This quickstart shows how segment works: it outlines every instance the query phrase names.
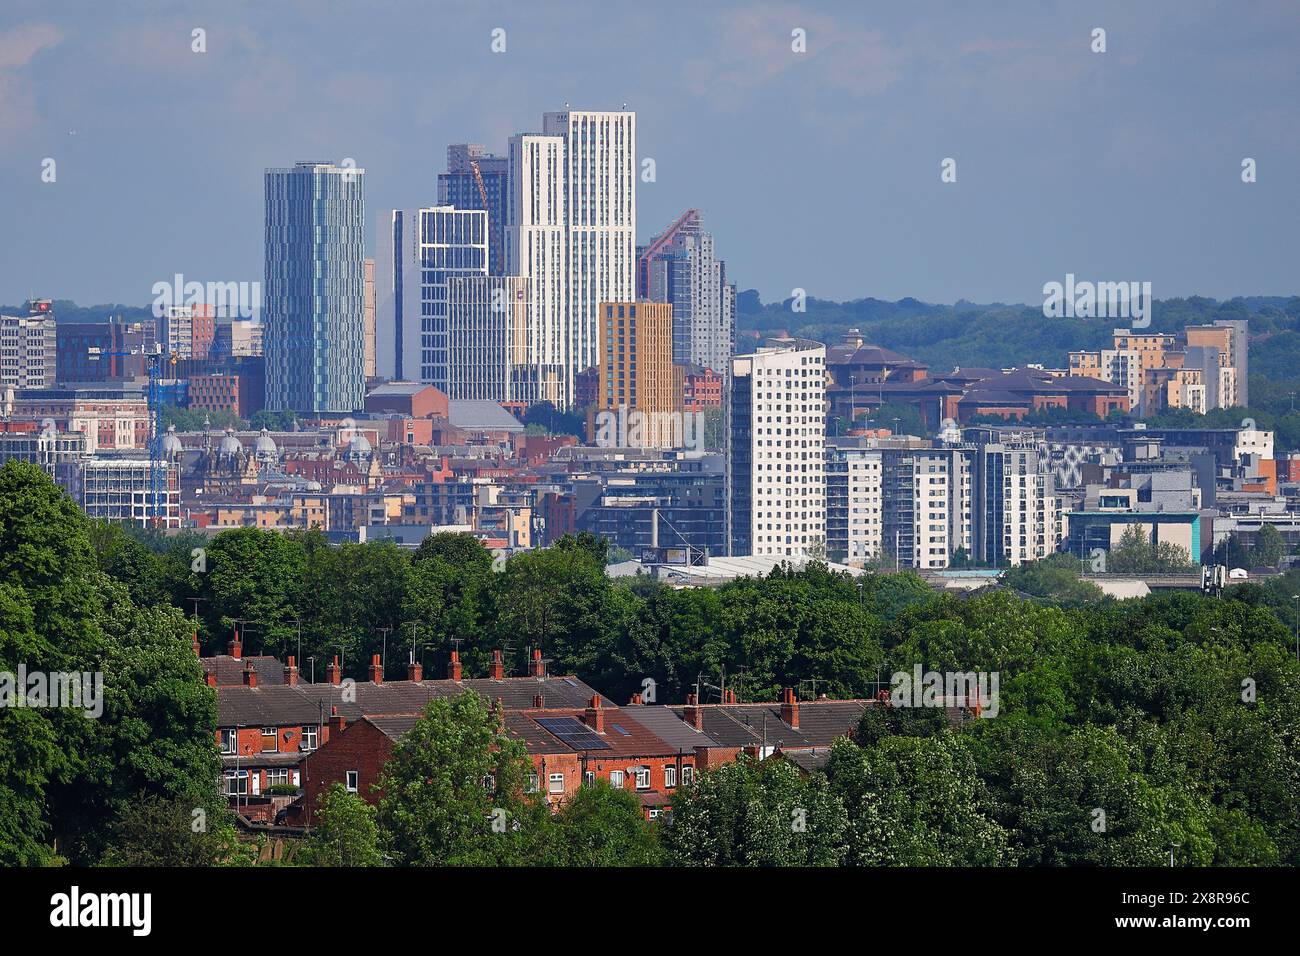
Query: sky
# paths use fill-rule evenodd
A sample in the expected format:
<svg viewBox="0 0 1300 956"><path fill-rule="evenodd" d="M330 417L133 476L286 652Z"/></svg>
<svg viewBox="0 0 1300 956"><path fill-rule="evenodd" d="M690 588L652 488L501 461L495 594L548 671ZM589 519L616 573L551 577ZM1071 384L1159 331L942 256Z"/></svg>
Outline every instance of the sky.
<svg viewBox="0 0 1300 956"><path fill-rule="evenodd" d="M147 305L159 281L249 282L262 280L263 170L307 159L353 160L366 170L367 244L372 253L379 211L434 203L448 143L478 142L501 154L512 133L541 131L541 113L565 107L637 111L639 157L654 160L655 180L638 183L638 239L644 242L689 206L701 209L733 281L772 302L800 290L825 299L914 297L931 302L1040 302L1051 280L1151 281L1155 298L1299 293L1300 154L1300 2L1186 0L770 3L723 0L464 2L437 0L222 0L218 2L5 0L0 10L0 302L15 304L30 296ZM941 181L944 160L955 160L955 182ZM1241 181L1246 158L1255 162L1256 182ZM203 29L206 52L194 52L194 30ZM504 30L505 52L491 49L496 29ZM1094 52L1097 29L1105 30L1105 52Z"/></svg>

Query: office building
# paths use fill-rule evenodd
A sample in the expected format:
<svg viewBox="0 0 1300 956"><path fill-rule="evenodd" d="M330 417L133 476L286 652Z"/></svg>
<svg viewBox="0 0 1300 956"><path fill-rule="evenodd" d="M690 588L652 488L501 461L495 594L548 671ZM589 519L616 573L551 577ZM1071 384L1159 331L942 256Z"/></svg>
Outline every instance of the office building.
<svg viewBox="0 0 1300 956"><path fill-rule="evenodd" d="M487 153L481 144L457 144L447 147L447 171L437 176L438 204L466 210L480 210L486 213L488 241L488 274L495 276L506 275L505 233L508 186L508 158Z"/></svg>
<svg viewBox="0 0 1300 956"><path fill-rule="evenodd" d="M562 218L565 239L564 314L567 343L566 368L566 402L572 403L576 374L598 363L598 308L602 302L627 302L636 299L635 266L636 219L636 131L635 112L568 110L543 114L543 134L559 139L563 146L558 152L560 167L546 169L548 176L558 174L563 201L557 210ZM513 177L516 164L511 156L511 172Z"/></svg>
<svg viewBox="0 0 1300 956"><path fill-rule="evenodd" d="M454 277L487 277L488 243L485 212L478 210L461 210L446 205L427 208L392 211L381 221L377 259L377 367L380 377L424 382L448 393L450 349L448 303L448 282Z"/></svg>
<svg viewBox="0 0 1300 956"><path fill-rule="evenodd" d="M453 399L529 405L545 401L558 406L563 400L563 366L541 362L529 317L530 279L514 276L451 277L448 288L450 358L447 396Z"/></svg>
<svg viewBox="0 0 1300 956"><path fill-rule="evenodd" d="M638 251L638 294L641 298L672 303L674 319L674 363L693 364L724 373L734 350L735 304L736 289L727 279L725 263L715 256L713 235L702 229L702 216L692 208L678 218L667 230Z"/></svg>
<svg viewBox="0 0 1300 956"><path fill-rule="evenodd" d="M267 408L274 411L291 410L307 413L350 412L362 407L365 393L364 272L364 169L305 161L291 168L269 169L264 176L266 205L264 306Z"/></svg>
<svg viewBox="0 0 1300 956"><path fill-rule="evenodd" d="M727 448L728 554L737 556L754 555L800 558L823 558L826 550L824 456L825 346L805 340L779 339L751 354L735 357L732 362L727 408Z"/></svg>
<svg viewBox="0 0 1300 956"><path fill-rule="evenodd" d="M57 340L56 321L51 313L34 311L26 316L0 316L0 386L15 388L54 388L57 380Z"/></svg>
<svg viewBox="0 0 1300 956"><path fill-rule="evenodd" d="M642 302L601 303L599 379L597 401L591 412L590 433L596 444L608 447L628 445L633 447L668 448L702 445L702 423L697 432L692 420L688 435L681 413L684 369L672 363L673 314L670 303Z"/></svg>

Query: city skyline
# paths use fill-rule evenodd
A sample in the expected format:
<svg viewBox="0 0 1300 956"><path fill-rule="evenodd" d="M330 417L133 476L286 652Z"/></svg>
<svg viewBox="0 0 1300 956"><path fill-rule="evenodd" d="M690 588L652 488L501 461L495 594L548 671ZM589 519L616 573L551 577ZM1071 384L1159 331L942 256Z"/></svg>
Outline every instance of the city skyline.
<svg viewBox="0 0 1300 956"><path fill-rule="evenodd" d="M1300 201L1296 105L1285 95L1297 67L1290 55L1299 25L1280 3L1238 10L1202 3L1183 18L1104 4L1083 12L964 10L951 4L922 22L906 11L775 4L666 13L617 12L593 25L576 5L439 10L440 60L401 55L429 42L420 30L393 26L424 14L401 3L340 29L343 6L263 10L250 5L179 5L166 15L17 3L0 18L0 201L24 224L27 238L0 263L0 299L17 302L30 295L143 305L154 283L180 273L210 281L255 281L260 277L261 171L305 159L353 160L369 170L368 256L378 209L433 205L447 145L474 141L503 156L510 136L536 129L537 114L564 108L638 111L638 244L690 206L704 210L738 285L774 302L801 287L814 297L1037 302L1043 283L1065 274L1151 282L1156 296L1286 294L1294 291L1286 230ZM641 64L620 55L620 37L666 52ZM300 78L321 54L338 65L316 88ZM65 237L72 229L97 254L76 259ZM941 182L941 162L956 159L956 182ZM1242 183L1240 163L1257 162L1257 182ZM1107 52L1089 49L1096 28L1106 29ZM806 53L792 50L794 30L806 31ZM192 52L192 30L205 30L203 53ZM42 181L45 159L56 162L56 180ZM143 217L161 228L126 228ZM499 27L505 52L491 51Z"/></svg>

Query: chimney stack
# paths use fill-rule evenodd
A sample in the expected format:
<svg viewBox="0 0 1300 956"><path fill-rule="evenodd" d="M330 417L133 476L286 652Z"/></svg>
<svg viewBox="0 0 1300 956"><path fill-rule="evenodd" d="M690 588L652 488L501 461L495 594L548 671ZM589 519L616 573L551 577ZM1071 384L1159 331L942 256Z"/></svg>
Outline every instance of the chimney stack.
<svg viewBox="0 0 1300 956"><path fill-rule="evenodd" d="M217 688L217 680L215 672L209 671L205 673L205 681L208 687Z"/></svg>
<svg viewBox="0 0 1300 956"><path fill-rule="evenodd" d="M534 648L531 655L530 664L530 675L535 678L541 679L546 676L545 664L542 658L542 653L540 648Z"/></svg>
<svg viewBox="0 0 1300 956"><path fill-rule="evenodd" d="M534 709L544 709L544 700L542 694L535 694L533 697L533 701L532 705Z"/></svg>
<svg viewBox="0 0 1300 956"><path fill-rule="evenodd" d="M793 688L784 688L780 711L780 719L794 729L799 729L799 711L798 702Z"/></svg>
<svg viewBox="0 0 1300 956"><path fill-rule="evenodd" d="M192 646L193 651L197 657L202 657L201 648L197 631L197 630L193 633Z"/></svg>
<svg viewBox="0 0 1300 956"><path fill-rule="evenodd" d="M379 654L373 654L369 670L370 681L375 684L381 684L383 681L383 668Z"/></svg>
<svg viewBox="0 0 1300 956"><path fill-rule="evenodd" d="M339 685L341 682L341 670L339 662L339 656L335 655L326 669L327 682L333 685Z"/></svg>
<svg viewBox="0 0 1300 956"><path fill-rule="evenodd" d="M288 657L288 663L284 670L284 684L295 687L298 683L298 668L296 662L296 657L292 655Z"/></svg>
<svg viewBox="0 0 1300 956"><path fill-rule="evenodd" d="M228 649L229 656L238 659L242 659L242 642L238 631L235 630L232 640L229 642Z"/></svg>
<svg viewBox="0 0 1300 956"><path fill-rule="evenodd" d="M422 682L422 664L413 660L408 663L408 669L407 680L413 682Z"/></svg>
<svg viewBox="0 0 1300 956"><path fill-rule="evenodd" d="M258 676L251 661L247 661L242 676L244 685L251 688L256 688L258 685Z"/></svg>
<svg viewBox="0 0 1300 956"><path fill-rule="evenodd" d="M504 667L501 649L493 650L492 661L489 668L489 679L499 681L504 679Z"/></svg>
<svg viewBox="0 0 1300 956"><path fill-rule="evenodd" d="M643 701L641 693L634 693L629 700L629 706L641 705Z"/></svg>
<svg viewBox="0 0 1300 956"><path fill-rule="evenodd" d="M597 734L605 734L604 714L601 704L601 699L598 695L592 697L590 702L584 713L584 722Z"/></svg>
<svg viewBox="0 0 1300 956"><path fill-rule="evenodd" d="M696 694L691 693L687 695L686 704L683 710L683 720L696 730L703 731L703 712L698 703L698 698Z"/></svg>
<svg viewBox="0 0 1300 956"><path fill-rule="evenodd" d="M459 656L458 650L453 649L448 667L448 679L458 682L462 680L462 667Z"/></svg>
<svg viewBox="0 0 1300 956"><path fill-rule="evenodd" d="M724 692L724 703L733 705L737 703L737 697L734 690L729 689Z"/></svg>
<svg viewBox="0 0 1300 956"><path fill-rule="evenodd" d="M331 712L328 722L329 732L330 738L333 738L344 730L346 726L346 721L344 717L339 714L337 706L331 708Z"/></svg>

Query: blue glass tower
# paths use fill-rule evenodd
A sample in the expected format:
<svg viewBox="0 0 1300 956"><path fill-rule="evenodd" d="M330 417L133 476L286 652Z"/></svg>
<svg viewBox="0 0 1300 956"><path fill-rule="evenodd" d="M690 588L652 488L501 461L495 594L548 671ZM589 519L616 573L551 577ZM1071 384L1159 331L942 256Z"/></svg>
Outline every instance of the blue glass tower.
<svg viewBox="0 0 1300 956"><path fill-rule="evenodd" d="M363 408L365 393L364 358L364 238L363 168L305 161L292 167L265 171L265 272L263 310L267 409L308 413L349 413Z"/></svg>

